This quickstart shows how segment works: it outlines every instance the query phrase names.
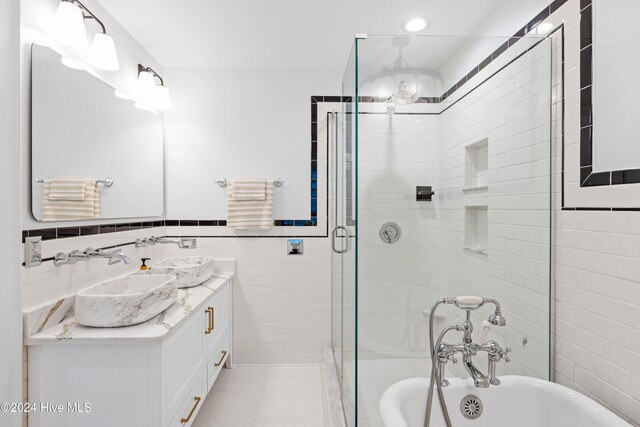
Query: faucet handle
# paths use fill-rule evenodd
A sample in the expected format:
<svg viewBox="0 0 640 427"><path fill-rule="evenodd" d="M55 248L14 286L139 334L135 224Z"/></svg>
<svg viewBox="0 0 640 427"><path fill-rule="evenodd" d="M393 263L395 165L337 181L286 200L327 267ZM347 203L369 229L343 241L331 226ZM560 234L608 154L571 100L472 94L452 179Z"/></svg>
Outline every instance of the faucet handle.
<svg viewBox="0 0 640 427"><path fill-rule="evenodd" d="M197 240L194 238L181 238L178 244L179 248L186 249L196 249L197 247Z"/></svg>
<svg viewBox="0 0 640 427"><path fill-rule="evenodd" d="M506 362L507 363L509 363L511 361L508 355L511 351L511 348L507 347L500 354L500 358Z"/></svg>

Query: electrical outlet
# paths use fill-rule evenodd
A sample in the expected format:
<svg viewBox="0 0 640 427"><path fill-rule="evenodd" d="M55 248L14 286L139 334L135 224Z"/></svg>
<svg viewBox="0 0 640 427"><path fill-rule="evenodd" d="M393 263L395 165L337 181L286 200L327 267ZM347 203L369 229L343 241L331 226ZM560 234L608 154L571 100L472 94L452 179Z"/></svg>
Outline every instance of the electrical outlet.
<svg viewBox="0 0 640 427"><path fill-rule="evenodd" d="M42 236L26 237L25 240L25 267L31 267L38 266L42 264Z"/></svg>

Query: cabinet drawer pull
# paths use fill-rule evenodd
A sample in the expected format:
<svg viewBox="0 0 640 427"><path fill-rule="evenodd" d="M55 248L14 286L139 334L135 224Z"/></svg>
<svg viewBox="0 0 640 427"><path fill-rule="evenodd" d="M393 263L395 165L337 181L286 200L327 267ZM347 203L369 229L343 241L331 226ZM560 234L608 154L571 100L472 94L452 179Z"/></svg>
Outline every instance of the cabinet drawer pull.
<svg viewBox="0 0 640 427"><path fill-rule="evenodd" d="M222 363L222 362L226 356L227 355L227 351L223 351L222 354L222 355L221 359L213 366L217 367L221 365Z"/></svg>
<svg viewBox="0 0 640 427"><path fill-rule="evenodd" d="M208 322L207 329L205 332L205 334L210 334L213 330L213 319L214 315L213 311L213 307L208 307L205 312L207 313L208 317Z"/></svg>
<svg viewBox="0 0 640 427"><path fill-rule="evenodd" d="M194 399L195 403L193 407L186 418L181 418L180 422L182 423L180 424L185 424L189 422L199 404L201 400L201 397L195 396Z"/></svg>
<svg viewBox="0 0 640 427"><path fill-rule="evenodd" d="M214 307L210 307L211 311L211 331L213 332L215 328L215 311Z"/></svg>

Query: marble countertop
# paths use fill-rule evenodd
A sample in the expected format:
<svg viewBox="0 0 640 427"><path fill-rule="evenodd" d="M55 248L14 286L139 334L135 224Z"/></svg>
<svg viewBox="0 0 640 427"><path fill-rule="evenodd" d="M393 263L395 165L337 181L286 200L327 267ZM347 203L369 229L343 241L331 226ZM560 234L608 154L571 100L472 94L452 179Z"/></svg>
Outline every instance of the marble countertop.
<svg viewBox="0 0 640 427"><path fill-rule="evenodd" d="M192 311L197 310L212 295L220 288L233 278L233 273L217 273L202 285L178 290L177 301L165 311L157 316L141 324L126 327L104 328L87 327L77 324L75 317L70 317L57 324L25 338L25 344L30 346L37 345L46 345L72 343L76 344L139 343L159 342L165 339L171 331L190 315Z"/></svg>

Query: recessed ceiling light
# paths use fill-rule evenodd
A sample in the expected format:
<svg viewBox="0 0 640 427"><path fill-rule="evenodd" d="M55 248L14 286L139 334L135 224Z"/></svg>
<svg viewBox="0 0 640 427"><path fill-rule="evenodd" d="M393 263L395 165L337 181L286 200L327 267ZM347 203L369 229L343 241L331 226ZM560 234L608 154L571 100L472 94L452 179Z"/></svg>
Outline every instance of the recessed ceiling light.
<svg viewBox="0 0 640 427"><path fill-rule="evenodd" d="M429 26L430 22L427 18L421 17L417 17L409 20L404 24L404 30L408 32L417 32L421 31L425 29Z"/></svg>

